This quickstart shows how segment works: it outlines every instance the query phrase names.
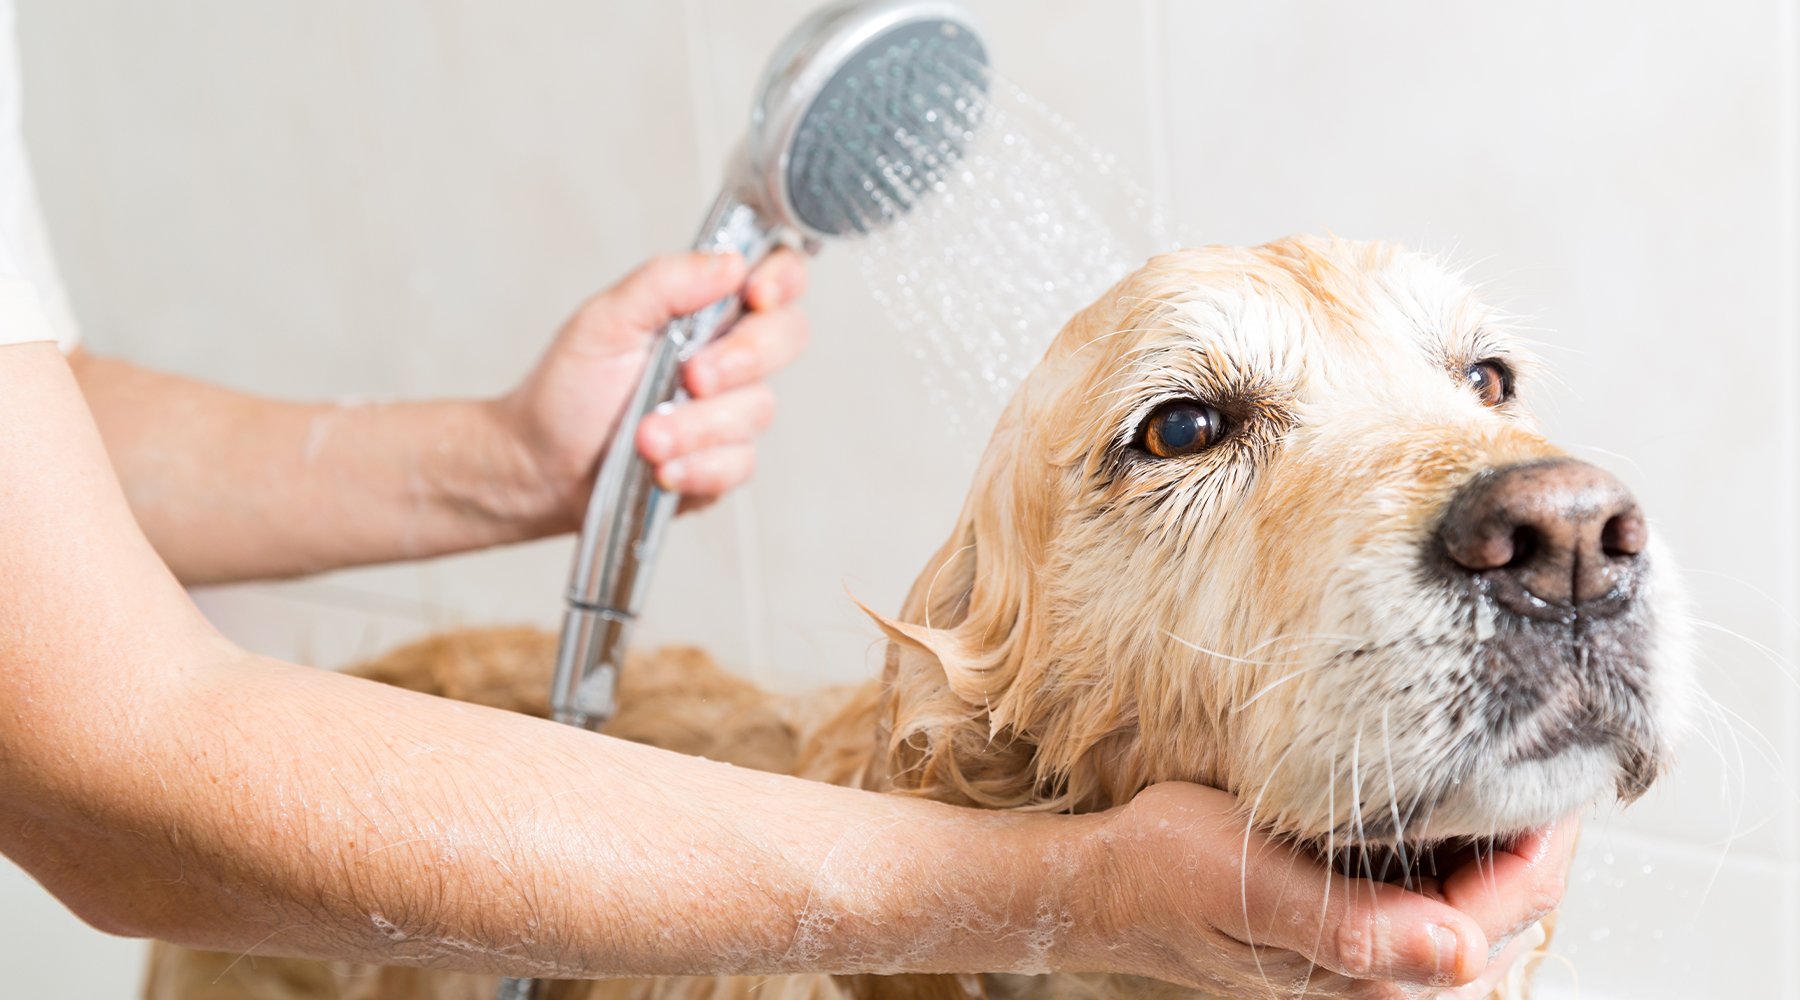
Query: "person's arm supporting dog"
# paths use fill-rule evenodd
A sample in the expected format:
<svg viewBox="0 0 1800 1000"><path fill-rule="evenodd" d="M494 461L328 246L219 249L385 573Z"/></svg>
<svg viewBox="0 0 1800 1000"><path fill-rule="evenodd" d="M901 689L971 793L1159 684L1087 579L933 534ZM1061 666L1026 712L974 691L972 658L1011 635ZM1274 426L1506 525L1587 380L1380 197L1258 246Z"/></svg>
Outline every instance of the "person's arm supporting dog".
<svg viewBox="0 0 1800 1000"><path fill-rule="evenodd" d="M693 310L744 285L749 309L742 323L689 364L683 378L695 401L644 421L638 445L657 465L659 478L694 502L716 497L749 477L753 456L750 442L771 420L774 400L761 380L793 359L806 341L805 321L796 304L806 272L797 255L783 250L746 278L743 261L734 255L682 254L656 259L579 309L523 384L499 400L322 405L272 401L78 351L71 361L136 516L163 559L185 583L303 574L350 565L443 554L568 531L578 523L600 454L641 370L651 336L674 314Z"/></svg>
<svg viewBox="0 0 1800 1000"><path fill-rule="evenodd" d="M1340 973L1413 982L1466 981L1485 963L1486 941L1475 920L1450 906L1388 887L1361 888L1257 841L1238 870L1243 833L1230 795L1190 786L1158 786L1119 811L1086 817L999 815L735 769L517 716L250 656L218 637L199 615L136 526L67 365L49 343L0 349L0 578L7 580L0 630L0 848L97 927L205 947L523 974L923 971L1089 968L1208 984L1243 974L1244 940L1308 954ZM1514 897L1538 874L1496 871ZM1263 962L1304 963L1270 950Z"/></svg>

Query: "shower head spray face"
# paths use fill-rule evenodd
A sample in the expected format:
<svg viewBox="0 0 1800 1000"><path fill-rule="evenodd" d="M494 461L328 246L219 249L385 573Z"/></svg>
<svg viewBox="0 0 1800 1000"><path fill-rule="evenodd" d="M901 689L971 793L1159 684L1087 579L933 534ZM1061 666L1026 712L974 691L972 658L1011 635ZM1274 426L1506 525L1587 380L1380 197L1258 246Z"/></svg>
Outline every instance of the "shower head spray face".
<svg viewBox="0 0 1800 1000"><path fill-rule="evenodd" d="M748 167L759 208L773 220L817 239L866 233L902 215L941 185L974 133L987 88L988 55L971 20L958 4L936 0L882 0L831 5L802 23L778 49L765 76L751 124Z"/></svg>

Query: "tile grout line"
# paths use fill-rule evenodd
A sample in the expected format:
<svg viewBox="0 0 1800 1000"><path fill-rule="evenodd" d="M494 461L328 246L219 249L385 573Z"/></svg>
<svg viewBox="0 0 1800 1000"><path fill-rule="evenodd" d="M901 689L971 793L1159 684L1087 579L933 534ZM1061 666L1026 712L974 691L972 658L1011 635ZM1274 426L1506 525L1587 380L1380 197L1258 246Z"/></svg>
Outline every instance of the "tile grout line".
<svg viewBox="0 0 1800 1000"><path fill-rule="evenodd" d="M1170 125L1167 64L1167 14L1165 0L1148 0L1144 10L1143 22L1144 70L1152 195L1158 203L1154 208L1164 218L1165 230L1159 237L1178 238L1184 234L1176 232L1177 218L1173 201L1173 155L1169 145Z"/></svg>
<svg viewBox="0 0 1800 1000"><path fill-rule="evenodd" d="M1779 138L1777 158L1781 182L1777 217L1781 226L1779 268L1785 282L1779 309L1781 337L1781 366L1791 377L1800 376L1800 279L1800 0L1784 0L1777 8L1778 74L1780 89L1777 98ZM1791 393L1782 395L1780 423L1784 453L1782 489L1791 510L1800 500L1800 404ZM1791 517L1779 522L1779 550L1788 553L1781 605L1793 609L1800 594L1793 568L1800 557L1800 541ZM1782 885L1782 940L1800 940L1800 877L1789 877ZM1783 713L1787 770L1800 769L1800 698L1786 697ZM1800 803L1790 789L1782 819L1790 868L1800 868L1800 857L1794 845L1800 841ZM1800 649L1800 630L1790 617L1783 617L1780 644L1791 663ZM1790 957L1782 973L1787 997L1800 996L1800 958Z"/></svg>
<svg viewBox="0 0 1800 1000"><path fill-rule="evenodd" d="M1655 833L1631 829L1622 825L1597 827L1594 832L1596 842L1606 842L1615 847L1656 852L1687 862L1748 873L1758 873L1777 877L1800 876L1800 867L1783 856L1771 856L1746 850L1734 852L1731 845L1707 845Z"/></svg>
<svg viewBox="0 0 1800 1000"><path fill-rule="evenodd" d="M682 0L682 22L687 44L689 84L696 141L697 171L700 205L710 204L728 150L721 144L721 121L716 102L717 76L712 72L703 0ZM738 582L744 629L744 668L753 676L764 676L770 667L767 596L760 583L764 578L762 553L757 532L756 483L752 481L737 488L727 502L731 510L733 541L738 557Z"/></svg>

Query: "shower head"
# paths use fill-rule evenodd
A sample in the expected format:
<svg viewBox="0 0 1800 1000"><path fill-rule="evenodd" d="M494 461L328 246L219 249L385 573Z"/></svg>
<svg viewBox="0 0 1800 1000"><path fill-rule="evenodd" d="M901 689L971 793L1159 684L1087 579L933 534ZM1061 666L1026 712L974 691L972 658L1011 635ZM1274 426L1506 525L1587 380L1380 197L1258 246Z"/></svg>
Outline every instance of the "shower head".
<svg viewBox="0 0 1800 1000"><path fill-rule="evenodd" d="M958 4L944 0L859 0L828 5L800 24L776 50L762 79L735 185L765 219L817 239L864 233L903 214L938 185L972 136L987 87L987 54L972 19Z"/></svg>

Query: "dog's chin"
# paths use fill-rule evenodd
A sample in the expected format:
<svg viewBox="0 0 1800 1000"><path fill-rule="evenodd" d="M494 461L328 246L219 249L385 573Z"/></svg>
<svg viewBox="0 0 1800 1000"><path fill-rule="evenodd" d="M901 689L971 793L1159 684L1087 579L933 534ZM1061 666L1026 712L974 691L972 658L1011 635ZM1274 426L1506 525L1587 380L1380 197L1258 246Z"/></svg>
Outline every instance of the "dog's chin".
<svg viewBox="0 0 1800 1000"><path fill-rule="evenodd" d="M1396 835L1383 823L1365 824L1360 838L1311 838L1307 843L1312 851L1345 875L1412 886L1426 885L1471 859L1511 848L1521 838L1587 806L1612 798L1625 781L1621 776L1626 766L1613 748L1583 744L1553 755L1506 764L1454 783L1430 811L1429 819Z"/></svg>
<svg viewBox="0 0 1800 1000"><path fill-rule="evenodd" d="M1550 823L1581 808L1614 796L1621 787L1623 766L1616 748L1597 745L1576 745L1555 754L1518 759L1478 771L1453 783L1418 829L1405 831L1406 839L1424 843L1484 839L1503 839Z"/></svg>

